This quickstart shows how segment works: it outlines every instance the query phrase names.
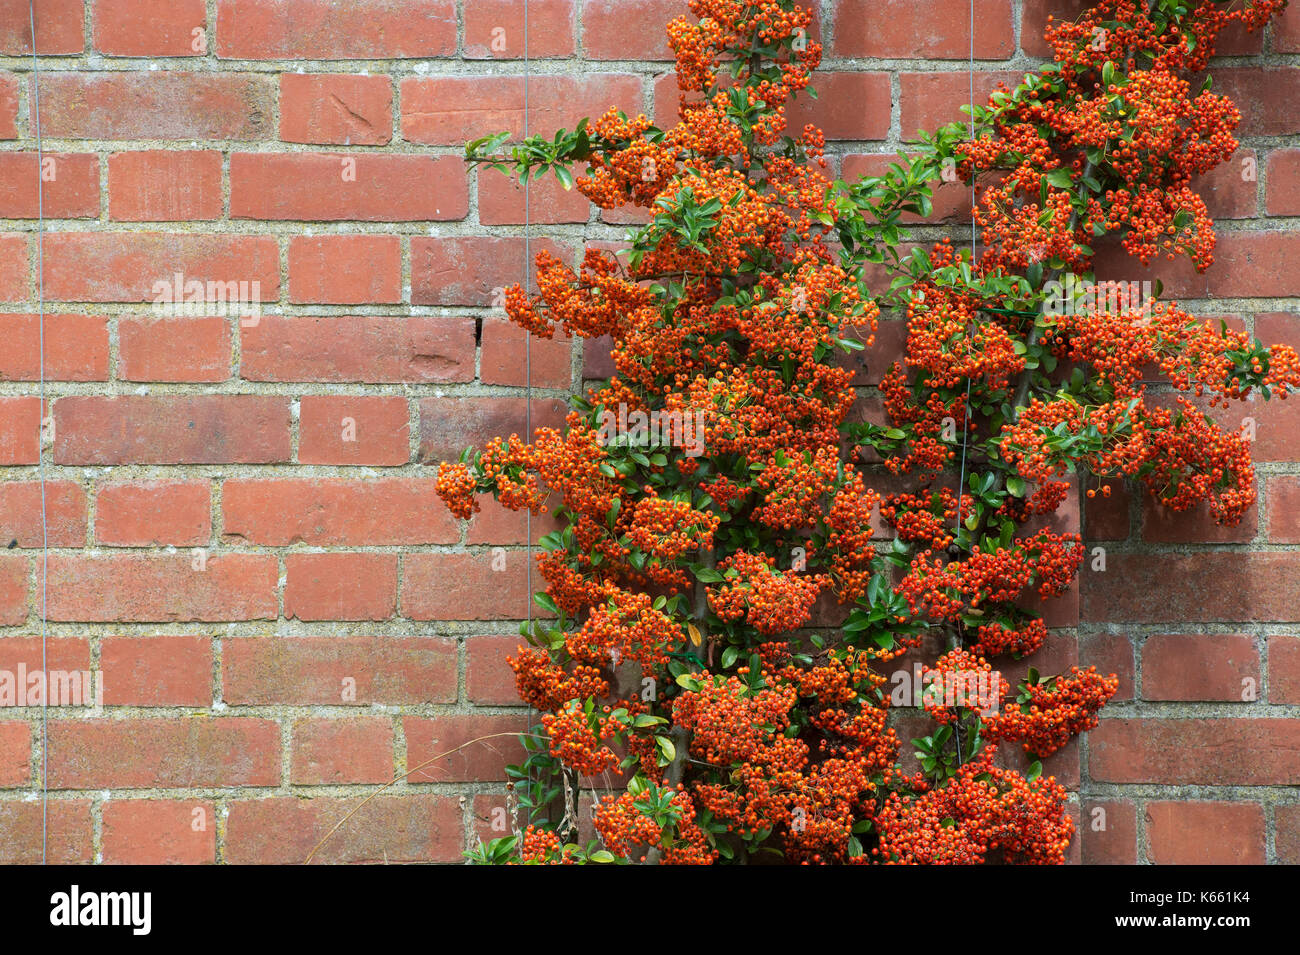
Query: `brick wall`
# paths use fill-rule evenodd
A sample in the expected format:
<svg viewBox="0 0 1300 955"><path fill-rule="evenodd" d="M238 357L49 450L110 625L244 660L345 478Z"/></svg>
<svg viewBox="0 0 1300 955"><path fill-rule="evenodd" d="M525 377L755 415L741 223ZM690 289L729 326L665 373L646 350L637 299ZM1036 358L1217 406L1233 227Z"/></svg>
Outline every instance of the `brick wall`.
<svg viewBox="0 0 1300 955"><path fill-rule="evenodd" d="M49 668L102 676L103 715L54 706L49 712L49 857L56 861L299 862L361 793L466 740L524 726L503 657L528 603L522 519L494 508L458 523L434 499L430 463L496 433L524 429L523 337L495 309L497 289L524 276L524 194L498 174L470 172L458 158L465 139L523 126L522 0L36 0L45 208L45 410L38 391L36 147L27 0L0 2L0 537L0 672L41 668L40 603L47 593ZM1108 559L1056 613L1052 660L1095 662L1125 675L1121 695L1090 740L1055 757L1051 769L1077 790L1083 861L1300 861L1300 807L1291 784L1300 776L1300 469L1296 465L1300 405L1232 411L1255 418L1261 494L1257 516L1235 531L1170 519L1122 490L1085 514L1087 537ZM1243 158L1207 183L1224 238L1210 279L1163 269L1167 287L1205 312L1230 316L1270 340L1296 341L1300 197L1300 14L1291 13L1263 40L1233 40L1215 79L1243 108ZM803 119L825 126L845 175L872 172L913 130L953 119L967 96L967 0L821 0L818 24L828 55ZM677 0L530 0L530 130L548 132L613 105L670 119L676 100L661 26L683 8ZM497 739L419 772L374 801L321 851L324 860L454 861L495 803L512 741ZM40 709L31 706L0 711L0 861L40 859ZM1042 56L1045 14L1080 8L1078 0L976 0L976 95ZM626 216L595 216L586 201L544 182L531 191L534 246L573 256L584 238L618 241ZM532 345L533 422L555 421L566 393L603 368L600 354L561 342ZM243 283L244 314L159 314L154 301L193 282ZM946 186L928 235L963 234L965 194ZM38 460L47 476L48 586L44 586ZM1146 277L1116 259L1112 277Z"/></svg>

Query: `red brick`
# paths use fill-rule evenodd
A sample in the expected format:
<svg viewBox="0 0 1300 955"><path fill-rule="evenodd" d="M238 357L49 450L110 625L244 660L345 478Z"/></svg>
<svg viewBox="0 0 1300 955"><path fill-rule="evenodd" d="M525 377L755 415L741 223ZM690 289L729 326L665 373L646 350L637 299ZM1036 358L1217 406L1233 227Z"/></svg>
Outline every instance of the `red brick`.
<svg viewBox="0 0 1300 955"><path fill-rule="evenodd" d="M1254 136L1284 136L1300 133L1300 119L1292 105L1300 98L1300 69L1292 67L1265 69L1257 67L1221 67L1214 70L1213 93L1230 98L1242 114L1242 119L1234 134L1239 138Z"/></svg>
<svg viewBox="0 0 1300 955"><path fill-rule="evenodd" d="M400 302L402 298L401 240L397 236L374 235L331 235L292 238L289 249L290 301L297 303L363 304Z"/></svg>
<svg viewBox="0 0 1300 955"><path fill-rule="evenodd" d="M0 788L11 788L26 785L31 778L32 746L32 732L29 723L18 721L1 721L0 726Z"/></svg>
<svg viewBox="0 0 1300 955"><path fill-rule="evenodd" d="M109 864L150 865L181 864L210 864L215 863L217 819L214 804L203 800L178 800L158 799L114 800L104 802L102 812L102 861Z"/></svg>
<svg viewBox="0 0 1300 955"><path fill-rule="evenodd" d="M515 433L525 438L526 427L526 408L524 399L498 397L468 397L464 398L425 398L420 400L420 459L424 461L455 461L466 446L479 446L494 437ZM532 407L531 422L533 430L540 427L561 427L567 410L565 404L557 400L535 400Z"/></svg>
<svg viewBox="0 0 1300 955"><path fill-rule="evenodd" d="M384 75L320 74L284 73L280 76L280 140L287 142L332 145L387 145L392 139L392 86L390 78Z"/></svg>
<svg viewBox="0 0 1300 955"><path fill-rule="evenodd" d="M509 236L460 236L441 238L418 236L411 238L412 305L467 305L500 308L504 307L504 289L522 281L525 268L531 272L536 254L547 252L570 264L574 258L572 246L538 238L529 243L529 256L525 256L524 238Z"/></svg>
<svg viewBox="0 0 1300 955"><path fill-rule="evenodd" d="M1300 52L1300 17L1295 8L1288 7L1273 23L1271 45L1274 52L1295 53Z"/></svg>
<svg viewBox="0 0 1300 955"><path fill-rule="evenodd" d="M87 514L87 498L84 489L73 481L51 480L45 483L45 532L42 528L41 485L39 481L0 481L0 548L15 542L17 547L40 548L48 535L48 545L55 547L82 547L86 540Z"/></svg>
<svg viewBox="0 0 1300 955"><path fill-rule="evenodd" d="M1133 645L1127 636L1115 634L1092 634L1080 638L1079 647L1080 665L1085 666L1095 666L1102 675L1115 675L1120 682L1113 702L1119 702L1135 699L1135 673Z"/></svg>
<svg viewBox="0 0 1300 955"><path fill-rule="evenodd" d="M479 500L480 508L468 521L466 533L466 543L471 546L478 544L502 545L534 543L546 534L562 528L562 522L548 512L541 515L529 515L527 511L512 511L499 504L488 495ZM519 559L519 554L507 554L506 561Z"/></svg>
<svg viewBox="0 0 1300 955"><path fill-rule="evenodd" d="M129 381L162 382L220 382L230 378L231 346L228 318L216 316L203 317L125 318L118 323L120 358L118 373L120 378Z"/></svg>
<svg viewBox="0 0 1300 955"><path fill-rule="evenodd" d="M128 720L52 720L49 726L50 746L49 769L51 789L93 789L188 788L226 786L274 786L280 783L280 727L272 720L241 717L201 717L182 718L139 718Z"/></svg>
<svg viewBox="0 0 1300 955"><path fill-rule="evenodd" d="M1162 280L1164 287L1163 298L1255 297L1279 297L1300 294L1300 282L1289 265L1300 252L1300 232L1242 230L1233 232L1220 231L1215 251L1215 264L1207 273L1198 275L1185 259L1169 262L1161 260L1158 266L1143 267L1117 247L1099 248L1096 269L1099 275L1125 275L1131 280Z"/></svg>
<svg viewBox="0 0 1300 955"><path fill-rule="evenodd" d="M457 652L455 640L437 637L354 636L350 637L228 638L223 643L223 699L230 704L268 705L286 703L314 705L450 703L457 699Z"/></svg>
<svg viewBox="0 0 1300 955"><path fill-rule="evenodd" d="M0 139L18 139L17 123L18 99L19 94L17 81L13 76L0 74Z"/></svg>
<svg viewBox="0 0 1300 955"><path fill-rule="evenodd" d="M668 43L666 28L670 21L683 16L693 24L696 20L679 0L582 0L582 48L584 58L592 60L672 60L674 54Z"/></svg>
<svg viewBox="0 0 1300 955"><path fill-rule="evenodd" d="M213 654L211 637L204 636L165 635L104 636L100 649L100 665L104 687L105 705L208 707L212 702Z"/></svg>
<svg viewBox="0 0 1300 955"><path fill-rule="evenodd" d="M434 493L435 479L431 478L392 478L364 481L344 479L229 479L223 489L223 525L226 538L257 544L284 546L299 542L313 546L343 546L451 544L459 537L457 523Z"/></svg>
<svg viewBox="0 0 1300 955"><path fill-rule="evenodd" d="M521 59L524 55L524 33L521 20L521 7L513 0L465 0L463 55L468 59ZM527 55L530 60L571 56L575 50L575 0L530 0L528 7L528 42Z"/></svg>
<svg viewBox="0 0 1300 955"><path fill-rule="evenodd" d="M199 56L207 53L207 17L205 0L93 0L94 50L112 56L151 57Z"/></svg>
<svg viewBox="0 0 1300 955"><path fill-rule="evenodd" d="M461 146L468 140L508 130L515 137L523 136L523 76L451 76L414 77L403 80L401 88L401 125L403 137L409 142ZM580 118L598 116L615 106L631 116L643 111L640 78L626 73L534 76L529 81L528 127L530 134L551 134L560 128L573 129Z"/></svg>
<svg viewBox="0 0 1300 955"><path fill-rule="evenodd" d="M45 238L44 273L47 299L61 301L134 302L153 301L170 305L178 295L183 303L187 294L183 288L173 290L178 273L185 283L202 282L209 300L232 283L239 283L250 299L273 302L279 295L279 251L275 237L207 234L173 234L148 232L106 233L50 233ZM222 283L210 293L207 283Z"/></svg>
<svg viewBox="0 0 1300 955"><path fill-rule="evenodd" d="M99 158L92 154L68 153L45 153L39 161L35 151L0 153L0 217L14 219L35 219L42 210L46 219L94 218L99 216Z"/></svg>
<svg viewBox="0 0 1300 955"><path fill-rule="evenodd" d="M301 398L299 422L299 463L388 466L406 464L410 459L408 405L406 397L389 396L321 395Z"/></svg>
<svg viewBox="0 0 1300 955"><path fill-rule="evenodd" d="M44 378L48 381L102 381L108 379L109 361L108 321L105 317L74 314L45 314L44 319ZM0 353L0 380L17 381L37 381L41 376L40 317L35 314L11 314L0 316L0 333L6 346Z"/></svg>
<svg viewBox="0 0 1300 955"><path fill-rule="evenodd" d="M1293 620L1300 597L1300 555L1287 553L1239 553L1215 552L1191 554L1108 555L1106 572L1092 571L1087 560L1081 571L1084 619L1094 622L1173 622L1185 620L1233 622Z"/></svg>
<svg viewBox="0 0 1300 955"><path fill-rule="evenodd" d="M194 554L156 556L125 554L102 557L56 554L49 556L48 614L50 620L74 622L114 622L225 621L276 619L277 560L272 555L212 555L200 564Z"/></svg>
<svg viewBox="0 0 1300 955"><path fill-rule="evenodd" d="M202 394L154 396L74 396L62 398L55 403L55 429L54 458L57 463L87 465L218 463L270 463L288 461L291 457L289 402L285 396Z"/></svg>
<svg viewBox="0 0 1300 955"><path fill-rule="evenodd" d="M1167 719L1103 719L1098 727L1087 735L1090 774L1093 782L1216 785L1292 785L1300 768L1300 719L1221 719L1191 718Z"/></svg>
<svg viewBox="0 0 1300 955"><path fill-rule="evenodd" d="M1214 220L1254 218L1258 213L1257 182L1259 161L1255 149L1239 148L1229 159L1208 173L1193 178L1190 185L1206 201L1209 214ZM1248 179L1243 176L1248 168L1255 168L1255 175Z"/></svg>
<svg viewBox="0 0 1300 955"><path fill-rule="evenodd" d="M134 547L163 545L195 546L207 543L211 537L210 488L205 481L153 481L149 482L109 484L100 487L96 497L95 539L99 544Z"/></svg>
<svg viewBox="0 0 1300 955"><path fill-rule="evenodd" d="M900 75L901 93L900 134L905 141L915 140L918 131L931 131L939 126L954 122L968 122L969 115L959 108L971 102L971 79L966 71L935 73L904 73ZM976 72L974 76L974 97L977 105L986 105L988 96L1001 80L1012 86L1022 78L1020 74L1004 72Z"/></svg>
<svg viewBox="0 0 1300 955"><path fill-rule="evenodd" d="M898 58L967 59L972 49L967 23L970 13L970 0L947 0L921 5L899 0L843 0L836 6L833 51L836 56ZM1010 0L976 0L974 14L975 32L973 52L976 59L1005 59L1014 52L1014 32Z"/></svg>
<svg viewBox="0 0 1300 955"><path fill-rule="evenodd" d="M818 94L816 101L806 94L798 97L789 109L789 129L798 130L810 123L822 128L828 140L879 140L888 137L892 98L888 74L868 72L820 72L815 74L812 83ZM853 103L853 109L844 109L844 103Z"/></svg>
<svg viewBox="0 0 1300 955"><path fill-rule="evenodd" d="M1268 686L1268 699L1271 704L1300 704L1300 637L1289 635L1273 635L1268 638L1269 673Z"/></svg>
<svg viewBox="0 0 1300 955"><path fill-rule="evenodd" d="M568 389L571 377L572 340L558 331L551 340L532 337L524 330L504 317L483 318L481 342L482 346L480 379L483 384L522 386L531 383L534 387ZM528 363L523 360L526 346L528 350Z"/></svg>
<svg viewBox="0 0 1300 955"><path fill-rule="evenodd" d="M1126 800L1090 800L1084 803L1076 842L1081 848L1081 863L1087 865L1132 865L1137 863L1136 838L1136 812L1133 802Z"/></svg>
<svg viewBox="0 0 1300 955"><path fill-rule="evenodd" d="M482 170L479 177L478 207L480 223L484 225L500 225L523 224L526 220L534 225L572 223L584 223L589 220L593 206L585 196L576 189L567 190L552 176L530 182L527 191L515 180L492 170ZM525 204L530 214L525 218Z"/></svg>
<svg viewBox="0 0 1300 955"><path fill-rule="evenodd" d="M454 0L354 0L341 6L328 0L219 0L217 18L217 56L234 59L347 60L439 57L455 54L457 22Z"/></svg>
<svg viewBox="0 0 1300 955"><path fill-rule="evenodd" d="M41 800L21 801L0 801L0 829L6 837L0 841L0 864L40 864L44 860L52 864L89 863L94 851L90 800L74 799L54 799L49 801L44 820Z"/></svg>
<svg viewBox="0 0 1300 955"><path fill-rule="evenodd" d="M241 378L257 381L281 381L399 383L465 382L474 379L475 331L473 318L454 316L262 316L257 324L241 326Z"/></svg>
<svg viewBox="0 0 1300 955"><path fill-rule="evenodd" d="M317 553L313 554L290 554L285 557L287 579L284 598L284 617L302 620L385 620L393 615L396 605L397 579L397 555L376 553Z"/></svg>
<svg viewBox="0 0 1300 955"><path fill-rule="evenodd" d="M0 465L14 465L33 464L38 463L40 452L41 403L39 397L0 397Z"/></svg>
<svg viewBox="0 0 1300 955"><path fill-rule="evenodd" d="M1272 216L1289 216L1300 215L1300 149L1274 149L1269 152L1267 164L1266 201L1266 212Z"/></svg>
<svg viewBox="0 0 1300 955"><path fill-rule="evenodd" d="M84 51L84 0L36 0L30 8L28 0L0 0L0 54L9 55L32 54L31 23L33 12L39 53L45 55L77 54Z"/></svg>
<svg viewBox="0 0 1300 955"><path fill-rule="evenodd" d="M26 235L0 235L0 301L23 301L29 298L28 292L30 281L28 243ZM45 239L47 253L51 236L47 235Z"/></svg>
<svg viewBox="0 0 1300 955"><path fill-rule="evenodd" d="M469 209L466 164L458 157L433 157L417 155L233 153L230 158L230 217L235 218L311 221L374 221L453 220L463 218Z"/></svg>
<svg viewBox="0 0 1300 955"><path fill-rule="evenodd" d="M1249 542L1256 536L1257 515L1254 509L1249 510L1236 525L1221 525L1216 523L1207 505L1203 504L1186 511L1173 511L1159 504L1150 494L1144 493L1142 501L1143 517L1142 537L1145 541L1163 543L1220 543Z"/></svg>
<svg viewBox="0 0 1300 955"><path fill-rule="evenodd" d="M515 674L507 662L507 657L515 655L518 647L523 644L523 638L517 635L472 636L466 640L467 658L466 687L468 699L471 703L494 705L521 705L516 685Z"/></svg>
<svg viewBox="0 0 1300 955"><path fill-rule="evenodd" d="M231 801L226 829L224 861L234 864L302 864L320 844L313 861L324 864L355 863L460 862L463 849L462 814L455 796L418 794L376 796L334 833L330 832L361 800L326 797L303 799L290 796Z"/></svg>
<svg viewBox="0 0 1300 955"><path fill-rule="evenodd" d="M504 782L506 765L522 763L525 753L516 736L528 730L528 720L522 712L517 714L500 715L462 714L434 718L404 717L403 724L407 745L407 770L412 783L443 782Z"/></svg>
<svg viewBox="0 0 1300 955"><path fill-rule="evenodd" d="M1085 498L1083 505L1085 527L1084 536L1086 540L1126 540L1130 533L1130 506L1132 498L1123 480L1108 478L1101 481L1099 487L1109 487L1112 492L1108 495L1099 494L1091 499Z"/></svg>
<svg viewBox="0 0 1300 955"><path fill-rule="evenodd" d="M1278 805L1275 810L1275 849L1278 863L1288 865L1300 865L1300 805L1293 804L1289 805Z"/></svg>
<svg viewBox="0 0 1300 955"><path fill-rule="evenodd" d="M0 639L0 670L16 672L21 664L30 673L45 669L52 671L86 671L91 669L91 654L89 642L85 637L67 637L49 636L43 644L39 636L17 636Z"/></svg>
<svg viewBox="0 0 1300 955"><path fill-rule="evenodd" d="M1151 700L1190 700L1251 702L1243 697L1248 685L1253 692L1252 697L1258 699L1261 683L1260 661L1254 638L1246 635L1211 634L1155 634L1148 638L1143 648L1143 698Z"/></svg>
<svg viewBox="0 0 1300 955"><path fill-rule="evenodd" d="M118 221L178 221L219 219L223 211L223 173L221 152L214 150L142 150L114 153L108 160L109 217Z"/></svg>
<svg viewBox="0 0 1300 955"><path fill-rule="evenodd" d="M42 132L46 138L97 140L215 140L256 141L274 138L275 79L271 76L254 74L130 70L105 73L42 73L40 85Z"/></svg>
<svg viewBox="0 0 1300 955"><path fill-rule="evenodd" d="M0 625L15 625L23 623L28 617L29 564L25 556L17 554L0 554Z"/></svg>
<svg viewBox="0 0 1300 955"><path fill-rule="evenodd" d="M493 570L493 555L490 551L476 554L412 553L405 557L401 602L403 616L416 620L521 620L527 617L531 599L527 586L524 560L506 561L504 570Z"/></svg>
<svg viewBox="0 0 1300 955"><path fill-rule="evenodd" d="M292 728L291 757L291 783L298 785L325 785L355 783L386 783L394 778L394 735L391 721L384 717L356 717L345 719L308 719L296 721Z"/></svg>
<svg viewBox="0 0 1300 955"><path fill-rule="evenodd" d="M1265 861L1265 833L1263 808L1259 803L1158 801L1145 804L1146 828L1150 861L1158 865L1222 865L1245 864L1262 865Z"/></svg>

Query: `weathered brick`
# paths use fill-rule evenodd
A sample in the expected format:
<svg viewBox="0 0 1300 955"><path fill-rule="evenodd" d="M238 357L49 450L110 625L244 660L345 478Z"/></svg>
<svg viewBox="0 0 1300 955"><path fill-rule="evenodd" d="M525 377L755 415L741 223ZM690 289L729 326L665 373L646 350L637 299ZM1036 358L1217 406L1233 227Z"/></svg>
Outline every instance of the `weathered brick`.
<svg viewBox="0 0 1300 955"><path fill-rule="evenodd" d="M1300 769L1300 719L1106 718L1087 736L1091 779L1098 782L1218 785L1291 785Z"/></svg>
<svg viewBox="0 0 1300 955"><path fill-rule="evenodd" d="M389 76L329 74L285 73L280 76L280 139L285 142L332 145L387 145L392 139L392 85Z"/></svg>
<svg viewBox="0 0 1300 955"><path fill-rule="evenodd" d="M385 717L355 717L346 719L307 719L295 721L292 727L291 756L291 782L297 785L326 785L356 783L387 783L394 777L394 735L391 721Z"/></svg>
<svg viewBox="0 0 1300 955"><path fill-rule="evenodd" d="M217 56L230 59L343 60L440 57L452 54L456 46L457 18L454 0L353 0L343 7L328 0L219 0L217 11Z"/></svg>
<svg viewBox="0 0 1300 955"><path fill-rule="evenodd" d="M218 382L228 380L231 372L231 348L230 319L218 316L146 318L122 318L118 324L120 361L119 376L128 381L163 382Z"/></svg>
<svg viewBox="0 0 1300 955"><path fill-rule="evenodd" d="M1149 858L1157 865L1259 865L1265 863L1265 836L1263 807L1257 803L1152 801L1145 806Z"/></svg>
<svg viewBox="0 0 1300 955"><path fill-rule="evenodd" d="M505 715L462 715L431 718L405 717L402 721L407 744L407 768L410 782L471 782L504 780L505 765L522 762L525 753L516 736L528 730L528 719L522 713Z"/></svg>
<svg viewBox="0 0 1300 955"><path fill-rule="evenodd" d="M396 236L372 235L331 235L292 238L289 249L289 299L295 303L361 304L401 302L402 298L401 278L402 268L401 240Z"/></svg>
<svg viewBox="0 0 1300 955"><path fill-rule="evenodd" d="M226 538L279 547L300 542L315 546L450 544L458 537L457 523L434 493L434 478L397 478L363 481L343 479L229 479L223 487L223 527Z"/></svg>
<svg viewBox="0 0 1300 955"><path fill-rule="evenodd" d="M317 464L390 466L405 464L410 460L409 409L407 399L401 396L331 395L303 396L300 403L299 426L299 462Z"/></svg>
<svg viewBox="0 0 1300 955"><path fill-rule="evenodd" d="M201 394L157 396L132 395L112 396L67 396L54 403L55 430L54 460L61 464L85 465L238 463L270 463L290 460L291 453L289 400L285 397L262 395Z"/></svg>
<svg viewBox="0 0 1300 955"><path fill-rule="evenodd" d="M102 381L108 379L109 359L108 320L102 316L57 313L44 315L44 378L48 381ZM0 315L0 331L6 346L0 353L0 380L19 381L38 381L41 376L41 318L35 314Z"/></svg>
<svg viewBox="0 0 1300 955"><path fill-rule="evenodd" d="M105 705L208 707L213 702L213 651L211 637L188 635L105 636L100 643L100 669L103 677Z"/></svg>
<svg viewBox="0 0 1300 955"><path fill-rule="evenodd" d="M205 0L93 0L93 49L111 56L144 57L161 56L198 56L207 53L207 14Z"/></svg>
<svg viewBox="0 0 1300 955"><path fill-rule="evenodd" d="M233 153L230 158L230 217L269 220L330 221L348 220L385 222L421 220L457 220L468 212L468 190L465 164L460 158L407 155L272 153Z"/></svg>
<svg viewBox="0 0 1300 955"><path fill-rule="evenodd" d="M115 153L108 158L109 218L119 221L188 221L218 219L223 213L223 174L221 153L216 150L142 150Z"/></svg>
<svg viewBox="0 0 1300 955"><path fill-rule="evenodd" d="M166 799L113 799L105 802L102 811L103 862L111 864L150 865L179 864L211 864L215 862L217 818L214 804L206 800Z"/></svg>
<svg viewBox="0 0 1300 955"><path fill-rule="evenodd" d="M60 720L49 723L50 746L49 767L51 789L93 789L190 788L214 786L274 786L280 783L280 728L273 720L244 717L191 717L183 719L141 718L126 720Z"/></svg>
<svg viewBox="0 0 1300 955"><path fill-rule="evenodd" d="M1143 647L1142 681L1144 698L1151 700L1218 700L1230 702L1250 702L1258 698L1262 678L1258 651L1253 637L1245 635L1217 634L1155 634L1148 638Z"/></svg>
<svg viewBox="0 0 1300 955"><path fill-rule="evenodd" d="M93 154L73 153L45 153L39 159L35 151L0 153L0 217L11 219L36 219L41 212L48 219L93 218L99 216L100 200L99 177L99 158Z"/></svg>
<svg viewBox="0 0 1300 955"><path fill-rule="evenodd" d="M227 703L261 705L286 704L352 705L430 703L448 703L457 700L457 653L455 641L444 637L353 636L349 637L302 637L280 638L240 637L224 640L222 697Z"/></svg>
<svg viewBox="0 0 1300 955"><path fill-rule="evenodd" d="M275 83L273 77L255 74L160 71L118 71L103 73L42 73L40 90L42 133L49 138L79 140L172 140L255 141L273 138Z"/></svg>
<svg viewBox="0 0 1300 955"><path fill-rule="evenodd" d="M303 800L292 796L231 800L226 828L224 862L235 864L301 864L320 845L313 861L325 864L353 863L460 862L463 848L462 813L454 796L414 794L397 796L385 795L374 798L335 833L330 831L362 798L317 797Z"/></svg>
<svg viewBox="0 0 1300 955"><path fill-rule="evenodd" d="M189 553L170 556L123 554L99 557L51 553L49 560L48 613L50 620L74 622L112 622L227 621L273 619L277 616L277 562L273 555L230 554L205 557Z"/></svg>
<svg viewBox="0 0 1300 955"><path fill-rule="evenodd" d="M474 378L475 331L473 318L448 316L296 316L267 316L252 325L241 326L241 378L257 381L404 383L464 382Z"/></svg>
<svg viewBox="0 0 1300 955"><path fill-rule="evenodd" d="M287 576L284 600L284 617L302 620L384 620L392 616L396 606L398 558L396 554L352 553L320 553L316 554L291 554L284 557Z"/></svg>
<svg viewBox="0 0 1300 955"><path fill-rule="evenodd" d="M207 543L211 536L210 487L205 481L152 481L133 483L117 483L99 486L96 497L95 538L98 543L114 546L153 546L158 545L195 546Z"/></svg>

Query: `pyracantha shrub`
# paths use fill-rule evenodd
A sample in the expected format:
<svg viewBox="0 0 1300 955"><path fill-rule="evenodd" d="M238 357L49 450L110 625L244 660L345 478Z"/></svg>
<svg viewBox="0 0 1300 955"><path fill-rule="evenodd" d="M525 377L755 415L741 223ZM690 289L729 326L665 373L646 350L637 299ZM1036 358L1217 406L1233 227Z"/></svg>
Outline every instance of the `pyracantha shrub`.
<svg viewBox="0 0 1300 955"><path fill-rule="evenodd" d="M1182 256L1208 268L1216 239L1194 179L1232 157L1239 113L1228 99L1194 83L1227 25L1261 28L1283 3L1102 0L1077 20L1048 28L1055 62L919 141L884 176L853 182L827 180L821 131L786 123L821 57L807 10L787 1L694 0L668 30L680 92L679 122L668 130L613 110L575 130L506 147L504 135L469 144L468 158L528 178L551 172L601 207L647 210L625 249L587 248L579 266L538 254L535 292L508 290L508 316L536 336L612 337L614 376L574 400L565 427L496 440L439 469L438 492L455 515L470 516L483 492L510 508L553 512L563 527L541 540L539 618L511 662L522 698L542 714L514 787L527 827L471 854L482 862L1061 863L1072 835L1065 790L1037 762L1092 726L1118 684L1090 668L1008 682L990 661L1030 655L1051 638L1039 604L1072 586L1084 549L1052 516L1082 485L1090 496L1105 478L1133 478L1175 511L1206 502L1220 522L1235 522L1255 499L1249 442L1211 417L1213 406L1300 385L1297 353L1190 316L1175 303L1094 282L1094 249L1107 242L1141 264ZM975 186L980 251L912 240L904 223L931 213L931 184L945 179ZM855 351L876 372L874 333L884 310L906 319L905 353L878 377L883 416L864 421ZM598 786L592 842L578 845L574 793ZM937 725L901 759L897 707Z"/></svg>

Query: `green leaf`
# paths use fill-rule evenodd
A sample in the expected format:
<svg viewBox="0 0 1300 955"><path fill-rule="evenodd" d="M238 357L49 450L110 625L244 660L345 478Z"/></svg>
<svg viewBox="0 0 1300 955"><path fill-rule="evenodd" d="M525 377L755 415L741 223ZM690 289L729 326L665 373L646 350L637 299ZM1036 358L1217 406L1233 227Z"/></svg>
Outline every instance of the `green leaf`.
<svg viewBox="0 0 1300 955"><path fill-rule="evenodd" d="M1043 178L1051 185L1060 189L1069 189L1073 186L1073 181L1069 170L1065 168L1059 168L1047 174Z"/></svg>

